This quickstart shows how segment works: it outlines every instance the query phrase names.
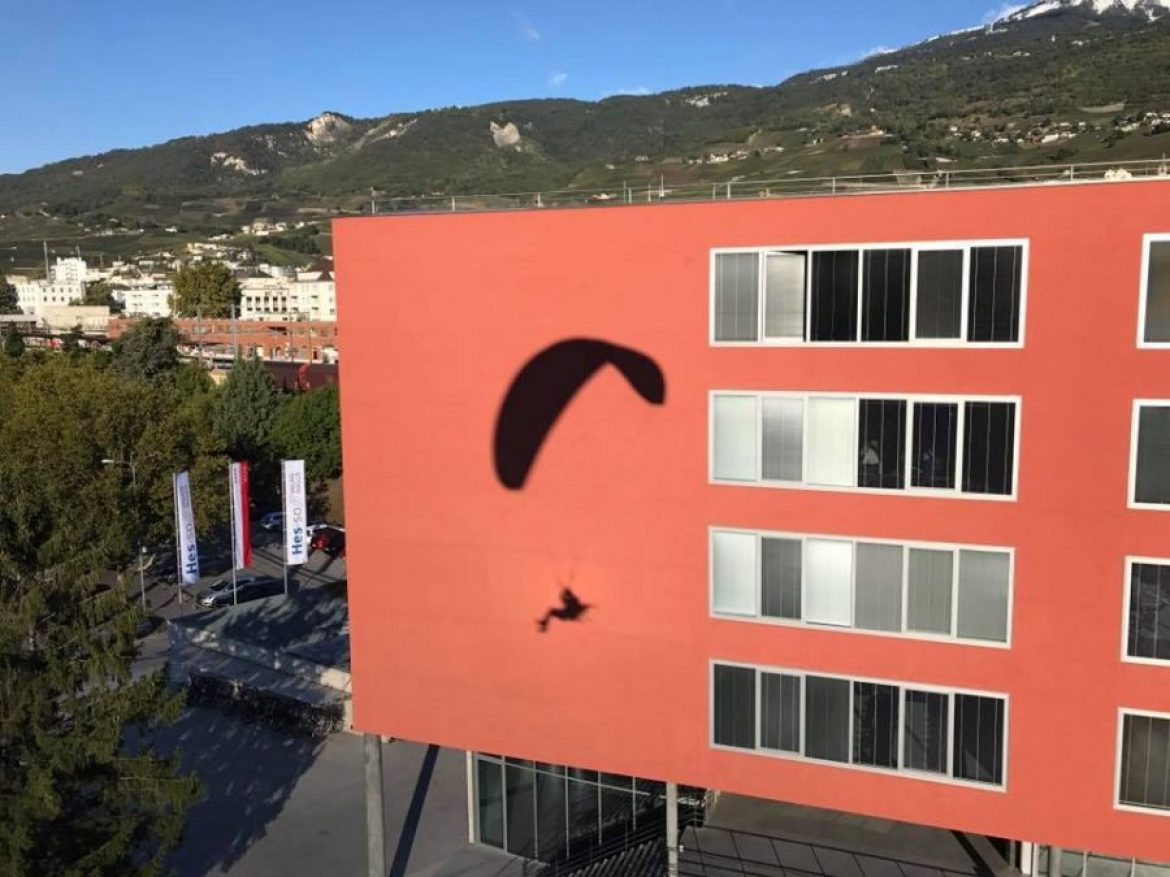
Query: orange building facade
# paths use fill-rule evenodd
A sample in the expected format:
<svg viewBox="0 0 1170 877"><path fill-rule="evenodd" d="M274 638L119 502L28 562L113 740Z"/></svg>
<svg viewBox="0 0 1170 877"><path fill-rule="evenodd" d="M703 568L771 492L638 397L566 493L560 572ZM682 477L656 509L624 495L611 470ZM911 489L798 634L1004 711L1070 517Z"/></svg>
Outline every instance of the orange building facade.
<svg viewBox="0 0 1170 877"><path fill-rule="evenodd" d="M1170 861L1170 481L1170 182L1150 181L701 204L351 219L335 222L336 271L348 369L342 404L356 726L363 731L1064 847Z"/></svg>

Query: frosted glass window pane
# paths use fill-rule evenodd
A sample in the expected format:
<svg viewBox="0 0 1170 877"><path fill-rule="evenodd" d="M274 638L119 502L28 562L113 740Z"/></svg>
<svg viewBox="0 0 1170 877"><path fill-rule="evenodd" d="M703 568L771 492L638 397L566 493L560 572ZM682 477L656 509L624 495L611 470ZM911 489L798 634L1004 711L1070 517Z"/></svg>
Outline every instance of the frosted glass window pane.
<svg viewBox="0 0 1170 877"><path fill-rule="evenodd" d="M801 399L781 398L765 398L762 404L763 449L762 476L765 480L800 481L802 476L803 418L803 403Z"/></svg>
<svg viewBox="0 0 1170 877"><path fill-rule="evenodd" d="M964 550L960 554L957 632L958 637L1007 642L1008 591L1010 560L1008 553Z"/></svg>
<svg viewBox="0 0 1170 877"><path fill-rule="evenodd" d="M1144 340L1148 342L1170 342L1170 241L1155 241L1150 243L1149 252L1145 312Z"/></svg>
<svg viewBox="0 0 1170 877"><path fill-rule="evenodd" d="M759 256L754 253L742 254L717 254L715 258L715 298L714 313L715 323L714 336L716 341L758 341L758 294Z"/></svg>
<svg viewBox="0 0 1170 877"><path fill-rule="evenodd" d="M757 567L757 537L752 534L717 532L712 534L713 592L713 608L716 613L743 615L756 615Z"/></svg>
<svg viewBox="0 0 1170 877"><path fill-rule="evenodd" d="M855 451L857 431L856 418L856 399L814 398L808 401L809 433L808 466L807 482L811 484L833 486L855 486L857 465Z"/></svg>
<svg viewBox="0 0 1170 877"><path fill-rule="evenodd" d="M806 587L804 615L806 621L814 623L849 626L852 618L851 605L853 550L852 543L842 541L810 539L806 541Z"/></svg>
<svg viewBox="0 0 1170 877"><path fill-rule="evenodd" d="M886 631L900 631L902 624L902 582L903 548L897 545L858 543L856 563L855 626L864 629Z"/></svg>
<svg viewBox="0 0 1170 877"><path fill-rule="evenodd" d="M771 617L797 619L801 618L801 566L802 544L800 540L765 537L762 541L762 614Z"/></svg>
<svg viewBox="0 0 1170 877"><path fill-rule="evenodd" d="M802 339L804 334L804 317L806 253L773 253L766 256L765 297L765 338L779 338Z"/></svg>
<svg viewBox="0 0 1170 877"><path fill-rule="evenodd" d="M951 634L953 572L954 554L949 551L910 548L908 565L907 630L946 635Z"/></svg>
<svg viewBox="0 0 1170 877"><path fill-rule="evenodd" d="M757 478L758 451L756 409L757 401L754 397L738 396L715 396L713 410L713 475L716 480L753 481Z"/></svg>

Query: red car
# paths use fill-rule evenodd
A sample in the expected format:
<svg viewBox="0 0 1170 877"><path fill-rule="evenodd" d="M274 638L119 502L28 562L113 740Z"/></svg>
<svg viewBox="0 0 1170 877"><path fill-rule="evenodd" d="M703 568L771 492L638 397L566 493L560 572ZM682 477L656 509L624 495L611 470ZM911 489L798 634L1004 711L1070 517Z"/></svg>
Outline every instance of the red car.
<svg viewBox="0 0 1170 877"><path fill-rule="evenodd" d="M346 538L344 528L327 526L317 529L313 534L310 541L310 552L320 550L332 558L345 557Z"/></svg>

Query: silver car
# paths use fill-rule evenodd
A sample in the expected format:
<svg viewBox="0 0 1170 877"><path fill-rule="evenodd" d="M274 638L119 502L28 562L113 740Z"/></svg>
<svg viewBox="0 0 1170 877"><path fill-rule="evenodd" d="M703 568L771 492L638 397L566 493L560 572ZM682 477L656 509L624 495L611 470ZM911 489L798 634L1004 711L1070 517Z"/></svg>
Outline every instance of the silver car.
<svg viewBox="0 0 1170 877"><path fill-rule="evenodd" d="M200 606L210 608L232 605L233 601L233 580L229 577L216 581L196 599ZM255 583L259 577L251 572L236 575L235 587L237 591L245 586Z"/></svg>

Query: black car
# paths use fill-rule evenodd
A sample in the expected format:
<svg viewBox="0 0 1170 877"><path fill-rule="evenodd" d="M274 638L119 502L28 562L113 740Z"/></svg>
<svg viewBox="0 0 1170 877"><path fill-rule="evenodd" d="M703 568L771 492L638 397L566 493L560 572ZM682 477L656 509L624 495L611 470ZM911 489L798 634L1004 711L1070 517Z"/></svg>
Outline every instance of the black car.
<svg viewBox="0 0 1170 877"><path fill-rule="evenodd" d="M248 602L284 593L284 585L282 580L274 578L261 578L237 589L237 603Z"/></svg>

